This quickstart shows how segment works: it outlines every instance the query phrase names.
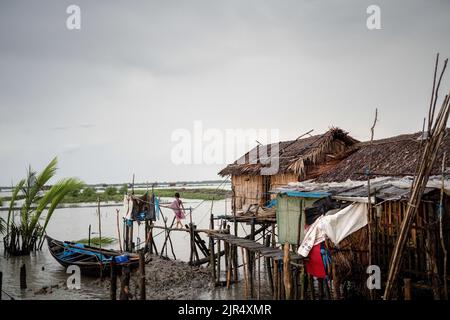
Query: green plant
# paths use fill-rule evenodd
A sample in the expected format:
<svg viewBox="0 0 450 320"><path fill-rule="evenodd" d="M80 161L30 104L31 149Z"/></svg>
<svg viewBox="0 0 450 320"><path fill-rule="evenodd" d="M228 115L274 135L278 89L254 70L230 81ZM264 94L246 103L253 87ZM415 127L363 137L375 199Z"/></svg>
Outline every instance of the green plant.
<svg viewBox="0 0 450 320"><path fill-rule="evenodd" d="M84 184L76 178L67 178L60 180L52 186L46 186L47 182L55 175L57 168L57 158L55 158L39 173L38 173L29 168L26 179L22 179L16 186L13 191L10 202L6 227L7 234L5 238L5 247L8 253L14 255L23 255L27 254L41 246L46 228L56 208L68 194L81 187ZM20 191L24 195L24 201L19 211L18 222L16 225L16 220L15 203L18 197ZM39 220L43 218L43 225ZM47 209L46 214L43 213Z"/></svg>
<svg viewBox="0 0 450 320"><path fill-rule="evenodd" d="M78 198L81 194L82 189L81 186L80 187L75 189L68 193L70 194L67 194L71 197L76 198Z"/></svg>
<svg viewBox="0 0 450 320"><path fill-rule="evenodd" d="M6 223L4 219L0 217L0 234L4 234L6 230Z"/></svg>
<svg viewBox="0 0 450 320"><path fill-rule="evenodd" d="M105 194L109 196L113 196L117 194L117 190L114 186L110 186L105 189Z"/></svg>
<svg viewBox="0 0 450 320"><path fill-rule="evenodd" d="M123 184L119 190L119 194L124 195L128 193L128 186L127 184Z"/></svg>
<svg viewBox="0 0 450 320"><path fill-rule="evenodd" d="M96 193L95 189L91 187L87 187L83 189L82 194L83 198L94 198L96 194Z"/></svg>

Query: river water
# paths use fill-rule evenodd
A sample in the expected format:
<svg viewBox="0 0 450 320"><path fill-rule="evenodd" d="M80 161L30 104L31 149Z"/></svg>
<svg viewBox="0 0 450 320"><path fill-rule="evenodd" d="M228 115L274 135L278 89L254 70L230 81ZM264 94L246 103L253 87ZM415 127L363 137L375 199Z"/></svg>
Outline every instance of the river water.
<svg viewBox="0 0 450 320"><path fill-rule="evenodd" d="M81 277L81 290L55 290L51 295L37 294L35 292L45 286L55 286L66 282L69 275L65 273L65 269L51 256L45 243L42 250L25 257L13 257L5 258L3 251L4 247L1 242L0 257L0 269L3 273L3 290L16 299L108 299L110 293L102 291L90 278ZM55 239L75 241L84 238L88 238L89 225L91 225L91 237L98 237L98 218L97 209L93 207L81 207L79 208L62 208L56 210L47 228L47 234ZM209 228L209 220L211 209L211 201L193 200L188 199L184 203L185 208L193 207L193 222L201 229ZM118 238L116 214L116 209L122 210L122 205L101 207L101 215L102 237ZM174 232L171 235L177 260L189 261L189 234L185 232ZM200 296L201 299L237 299L242 298L242 285L230 290L219 288ZM230 201L220 200L213 203L213 215L221 215L230 210ZM139 225L135 224L134 229L134 240L136 244L145 242L145 229L144 224ZM28 289L20 290L19 270L22 264L26 264ZM164 230L154 229L155 241L159 251L164 241ZM162 212L168 219L170 224L174 215L170 209L162 208ZM249 230L245 227L239 227L240 236L245 236ZM155 224L163 227L164 223L161 218ZM118 249L120 244L116 243L108 247ZM8 212L2 211L0 215L5 218ZM120 232L122 232L123 225L120 219ZM169 247L168 253L170 258L173 258ZM221 220L216 220L216 229ZM3 299L8 298L3 293ZM171 199L161 199L162 201Z"/></svg>

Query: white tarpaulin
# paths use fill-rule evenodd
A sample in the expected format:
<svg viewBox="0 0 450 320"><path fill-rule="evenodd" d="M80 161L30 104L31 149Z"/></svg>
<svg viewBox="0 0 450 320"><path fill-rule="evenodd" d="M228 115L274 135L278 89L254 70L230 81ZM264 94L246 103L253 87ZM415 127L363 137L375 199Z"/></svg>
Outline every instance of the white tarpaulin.
<svg viewBox="0 0 450 320"><path fill-rule="evenodd" d="M124 196L123 206L123 210L122 215L125 219L130 220L133 209L133 202L131 196L127 195Z"/></svg>
<svg viewBox="0 0 450 320"><path fill-rule="evenodd" d="M367 204L361 203L354 203L332 215L327 215L323 217L320 220L318 227L333 243L337 244L346 237L368 224L367 217L368 213Z"/></svg>

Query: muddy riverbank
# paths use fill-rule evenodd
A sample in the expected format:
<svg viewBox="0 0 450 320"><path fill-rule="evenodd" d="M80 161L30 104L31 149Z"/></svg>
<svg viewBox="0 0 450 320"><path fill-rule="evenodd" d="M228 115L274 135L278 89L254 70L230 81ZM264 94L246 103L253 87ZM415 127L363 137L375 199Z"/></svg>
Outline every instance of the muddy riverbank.
<svg viewBox="0 0 450 320"><path fill-rule="evenodd" d="M214 287L211 283L210 271L205 267L191 267L185 262L177 260L169 260L153 255L146 266L145 271L146 299L151 300L170 300L187 299L185 300L197 299L206 294L210 294ZM137 271L131 273L130 282L130 287L131 299L139 299L139 287L138 280L139 275ZM110 287L110 283L109 279L98 279L93 282L102 290L109 293ZM120 287L120 280L118 280L118 287ZM117 297L119 297L119 288L117 292Z"/></svg>

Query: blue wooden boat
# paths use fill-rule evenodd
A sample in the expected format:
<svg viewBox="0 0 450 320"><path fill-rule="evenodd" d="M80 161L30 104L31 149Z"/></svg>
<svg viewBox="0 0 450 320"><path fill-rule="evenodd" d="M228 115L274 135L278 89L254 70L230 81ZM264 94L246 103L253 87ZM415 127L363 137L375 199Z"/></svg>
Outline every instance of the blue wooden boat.
<svg viewBox="0 0 450 320"><path fill-rule="evenodd" d="M126 266L132 269L136 268L139 264L139 255L127 253L125 254L115 250L103 249L82 244L66 241L60 241L47 236L46 237L48 247L51 254L60 264L66 268L71 265L75 265L79 267L83 275L102 276L109 275L111 264L114 261L119 268Z"/></svg>

